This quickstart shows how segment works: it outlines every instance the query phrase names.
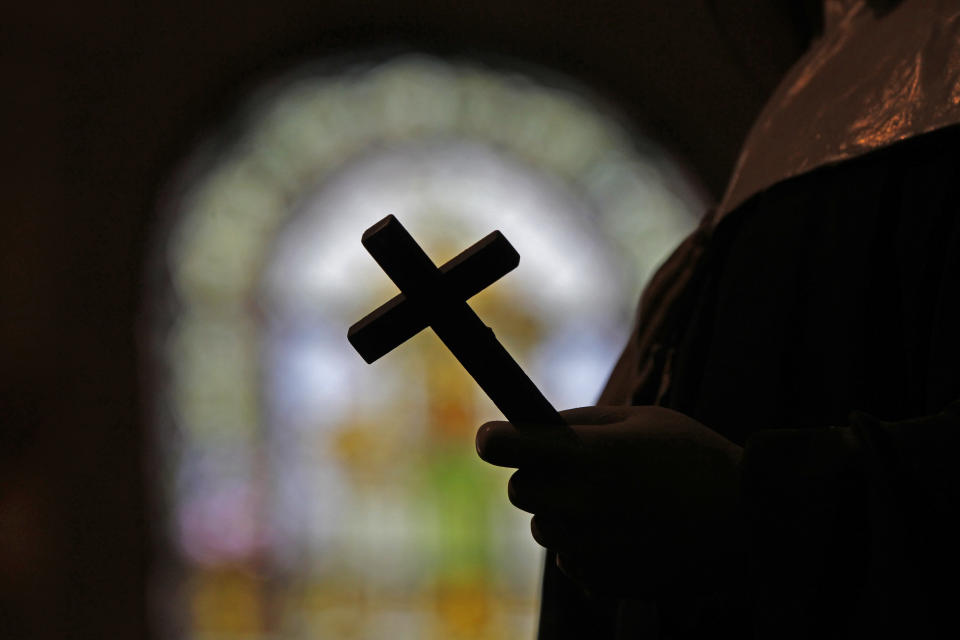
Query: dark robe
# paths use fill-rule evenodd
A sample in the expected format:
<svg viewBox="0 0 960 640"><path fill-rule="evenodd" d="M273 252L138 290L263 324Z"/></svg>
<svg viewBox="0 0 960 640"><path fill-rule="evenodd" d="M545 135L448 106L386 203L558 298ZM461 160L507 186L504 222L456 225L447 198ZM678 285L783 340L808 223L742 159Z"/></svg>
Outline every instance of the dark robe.
<svg viewBox="0 0 960 640"><path fill-rule="evenodd" d="M658 272L641 301L640 321L601 399L601 403L661 404L691 416L745 448L743 474L750 535L745 588L679 601L644 602L597 597L584 591L556 570L548 553L540 628L540 638L685 638L960 637L956 606L960 507L960 162L960 128L954 125L788 179L758 193L717 222L709 216Z"/></svg>

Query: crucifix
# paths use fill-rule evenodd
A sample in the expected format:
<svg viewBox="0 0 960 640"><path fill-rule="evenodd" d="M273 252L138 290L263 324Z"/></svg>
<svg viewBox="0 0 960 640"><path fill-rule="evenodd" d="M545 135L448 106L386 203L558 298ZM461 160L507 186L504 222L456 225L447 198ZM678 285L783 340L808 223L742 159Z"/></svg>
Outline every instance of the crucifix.
<svg viewBox="0 0 960 640"><path fill-rule="evenodd" d="M356 323L348 331L348 339L367 363L371 363L429 326L509 421L515 425L564 425L562 418L498 340L467 303L468 299L516 267L519 262L519 254L499 231L493 232L438 268L395 217L391 214L366 230L360 241L401 292Z"/></svg>

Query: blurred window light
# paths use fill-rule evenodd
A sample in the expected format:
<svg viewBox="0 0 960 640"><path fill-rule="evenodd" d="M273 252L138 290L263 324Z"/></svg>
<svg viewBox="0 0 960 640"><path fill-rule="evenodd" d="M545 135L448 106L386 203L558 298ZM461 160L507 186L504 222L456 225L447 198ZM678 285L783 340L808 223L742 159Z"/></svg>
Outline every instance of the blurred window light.
<svg viewBox="0 0 960 640"><path fill-rule="evenodd" d="M495 228L501 230L522 255L520 267L470 302L555 405L562 408L593 403L628 333L639 288L670 249L692 228L705 203L676 163L648 139L639 141L582 90L518 73L422 56L404 56L381 63L323 72L303 70L279 79L252 97L237 117L186 161L163 201L169 229L163 234L149 345L158 371L155 456L171 562L158 563L155 581L161 635L220 640L299 638L533 638L541 554L529 535L527 516L508 506L504 488L509 473L476 460L472 439L476 426L498 413L429 331L368 367L346 343L346 327L397 292L358 243L364 229L390 212L398 216L439 265Z"/></svg>

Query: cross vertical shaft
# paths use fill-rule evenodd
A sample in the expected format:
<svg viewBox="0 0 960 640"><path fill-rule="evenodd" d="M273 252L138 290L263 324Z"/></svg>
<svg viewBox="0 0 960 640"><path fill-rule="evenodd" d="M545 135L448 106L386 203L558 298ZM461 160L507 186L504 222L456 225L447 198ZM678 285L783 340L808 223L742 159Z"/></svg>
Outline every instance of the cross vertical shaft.
<svg viewBox="0 0 960 640"><path fill-rule="evenodd" d="M417 308L422 317L509 421L516 424L562 425L563 421L557 412L498 340L491 329L484 324L463 298L454 293L441 272L395 217L389 215L363 233L362 244L405 296L407 302ZM351 327L351 333L362 321Z"/></svg>

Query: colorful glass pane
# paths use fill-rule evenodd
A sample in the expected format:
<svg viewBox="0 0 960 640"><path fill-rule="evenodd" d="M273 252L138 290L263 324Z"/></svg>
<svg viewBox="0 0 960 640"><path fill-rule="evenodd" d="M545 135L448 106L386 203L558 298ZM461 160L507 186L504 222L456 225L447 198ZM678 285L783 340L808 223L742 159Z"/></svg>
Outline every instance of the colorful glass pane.
<svg viewBox="0 0 960 640"><path fill-rule="evenodd" d="M472 440L475 427L498 413L434 336L425 332L369 367L346 344L346 327L396 292L358 243L363 229L390 212L398 216L439 264L494 229L500 229L521 253L521 267L470 302L558 408L592 403L625 339L639 287L666 253L692 226L704 203L668 156L648 142L641 154L621 126L574 89L551 87L527 76L422 57L406 57L332 74L302 72L280 79L254 97L225 133L200 148L171 186L168 207L173 225L165 243L166 302L155 325L158 362L164 374L157 428L171 545L182 569L159 587L166 611L178 610L187 636L201 638L493 638L533 636L541 555L528 533L527 517L508 506L504 490L507 473L476 460Z"/></svg>

